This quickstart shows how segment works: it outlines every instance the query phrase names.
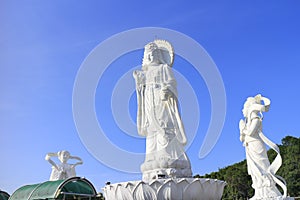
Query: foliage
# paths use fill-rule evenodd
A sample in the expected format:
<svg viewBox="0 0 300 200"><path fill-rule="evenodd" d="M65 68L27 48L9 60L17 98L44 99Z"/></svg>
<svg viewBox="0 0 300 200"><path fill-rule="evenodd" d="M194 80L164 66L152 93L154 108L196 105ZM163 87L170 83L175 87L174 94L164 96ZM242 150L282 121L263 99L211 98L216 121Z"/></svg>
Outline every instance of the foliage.
<svg viewBox="0 0 300 200"><path fill-rule="evenodd" d="M217 172L213 172L209 174L202 176L196 175L195 178L210 178L214 179L225 180L227 184L224 189L224 191L222 199L233 200L231 199L240 200L247 199L254 195L254 191L251 186L252 182L251 178L247 172L247 166L246 159L242 161L234 164L221 169ZM277 145L279 146L283 162L281 167L278 171L277 174L285 179L287 183L288 191L289 196L293 196L295 197L300 196L300 138L292 137L293 136L288 136L282 139L282 145ZM274 160L276 156L276 152L270 149L268 152L268 154L270 161Z"/></svg>

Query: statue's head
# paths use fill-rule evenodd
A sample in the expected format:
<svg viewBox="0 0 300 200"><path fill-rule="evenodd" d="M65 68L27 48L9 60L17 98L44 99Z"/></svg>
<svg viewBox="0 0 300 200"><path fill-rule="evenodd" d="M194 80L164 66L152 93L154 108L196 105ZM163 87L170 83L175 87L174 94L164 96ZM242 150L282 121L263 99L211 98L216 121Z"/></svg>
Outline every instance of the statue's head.
<svg viewBox="0 0 300 200"><path fill-rule="evenodd" d="M242 111L244 116L245 117L246 117L252 112L267 112L269 110L270 104L270 100L268 98L260 96L262 95L260 94L259 94L254 97L248 97L245 103L244 102L244 107Z"/></svg>
<svg viewBox="0 0 300 200"><path fill-rule="evenodd" d="M244 117L247 117L251 106L252 105L256 103L256 101L254 97L248 97L245 103L244 102L244 106L242 112Z"/></svg>
<svg viewBox="0 0 300 200"><path fill-rule="evenodd" d="M163 63L162 61L160 49L158 47L154 42L149 42L145 47L144 52L143 63L144 65L155 64L159 64Z"/></svg>
<svg viewBox="0 0 300 200"><path fill-rule="evenodd" d="M143 60L142 68L143 70L147 70L147 68L149 65L162 64L166 64L170 67L172 67L174 59L174 51L172 46L168 41L164 40L157 39L152 42L149 43L145 46Z"/></svg>
<svg viewBox="0 0 300 200"><path fill-rule="evenodd" d="M56 154L58 154L58 159L62 162L60 163L65 163L69 160L70 156L70 153L68 151L64 150L60 151Z"/></svg>

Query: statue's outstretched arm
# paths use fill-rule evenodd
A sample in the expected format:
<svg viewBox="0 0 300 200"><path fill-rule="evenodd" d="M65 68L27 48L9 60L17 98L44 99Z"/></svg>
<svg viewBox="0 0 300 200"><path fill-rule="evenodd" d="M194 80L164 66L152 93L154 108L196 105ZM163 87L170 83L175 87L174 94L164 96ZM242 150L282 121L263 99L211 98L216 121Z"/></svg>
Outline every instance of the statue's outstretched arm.
<svg viewBox="0 0 300 200"><path fill-rule="evenodd" d="M136 84L137 91L138 90L140 90L145 84L145 78L142 70L136 70L133 72L133 76L135 80Z"/></svg>
<svg viewBox="0 0 300 200"><path fill-rule="evenodd" d="M72 165L75 167L75 166L83 164L83 162L81 158L76 156L70 156L69 159L75 159L80 161Z"/></svg>
<svg viewBox="0 0 300 200"><path fill-rule="evenodd" d="M56 153L48 153L47 155L46 153L45 160L46 160L54 167L58 170L58 168L56 164L52 159L51 161L51 157L55 157L56 156L57 158L58 154Z"/></svg>

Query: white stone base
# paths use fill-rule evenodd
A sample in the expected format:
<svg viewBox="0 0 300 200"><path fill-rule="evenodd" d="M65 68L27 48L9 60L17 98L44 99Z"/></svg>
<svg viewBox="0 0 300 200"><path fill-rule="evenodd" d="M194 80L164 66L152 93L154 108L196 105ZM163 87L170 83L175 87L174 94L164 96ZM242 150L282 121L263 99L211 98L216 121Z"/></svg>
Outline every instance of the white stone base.
<svg viewBox="0 0 300 200"><path fill-rule="evenodd" d="M149 183L146 183L142 181L133 181L111 184L107 185L103 188L104 194L106 200L165 200L169 199L176 200L217 200L221 199L226 182L214 179L194 178L175 178L173 179L157 179Z"/></svg>
<svg viewBox="0 0 300 200"><path fill-rule="evenodd" d="M286 197L278 196L278 197L264 198L254 198L254 197L249 200L293 200L296 198L292 197Z"/></svg>

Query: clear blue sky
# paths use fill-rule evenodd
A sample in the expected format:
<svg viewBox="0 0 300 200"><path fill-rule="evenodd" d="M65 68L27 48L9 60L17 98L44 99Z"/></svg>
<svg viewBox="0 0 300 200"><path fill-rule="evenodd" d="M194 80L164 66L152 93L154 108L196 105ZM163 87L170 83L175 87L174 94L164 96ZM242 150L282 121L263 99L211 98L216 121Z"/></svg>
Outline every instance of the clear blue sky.
<svg viewBox="0 0 300 200"><path fill-rule="evenodd" d="M181 73L194 84L199 83L197 94L201 113L200 126L196 136L187 152L191 160L194 174L202 174L209 173L244 159L244 149L239 140L238 120L242 117L241 110L246 97L260 93L272 99L271 110L265 114L264 127L264 134L276 143L280 143L282 138L288 135L300 137L299 117L300 109L299 101L300 71L300 2L295 0L279 1L138 1L65 1L58 0L44 1L15 1L1 0L0 5L0 147L0 188L11 193L22 185L47 181L50 174L50 165L44 159L46 153L65 149L84 159L84 164L77 167L77 174L91 180L99 192L106 181L116 182L140 179L140 174L123 173L103 165L89 153L79 138L73 118L72 107L72 93L76 75L83 61L97 45L114 34L130 29L142 27L160 27L175 30L187 35L202 45L216 63L224 82L227 100L227 111L224 127L216 146L204 159L198 159L198 153L208 126L210 115L210 106L209 95L200 76L195 77L186 70ZM122 144L122 131L117 131L108 137L127 151L144 152L142 139L135 145L135 139ZM96 107L100 121L103 112L112 112L107 108L101 107L101 95L112 91L109 86L96 93ZM138 66L135 60L131 65L130 58L141 60L142 51L124 58L131 66ZM119 70L115 64L107 73L107 81ZM114 123L108 116L104 125L108 131ZM134 120L136 107L130 108ZM108 152L99 145L99 151ZM185 64L178 58L175 62ZM187 117L183 121L194 120ZM176 66L179 71L181 66Z"/></svg>

